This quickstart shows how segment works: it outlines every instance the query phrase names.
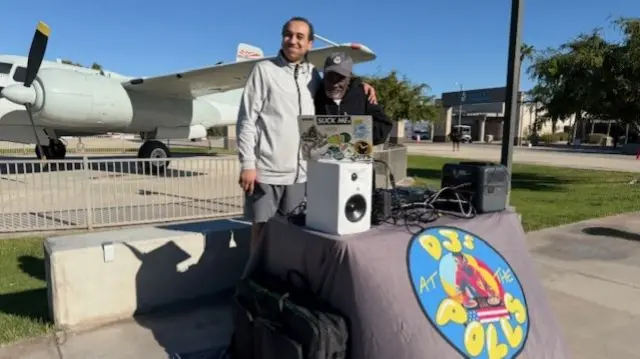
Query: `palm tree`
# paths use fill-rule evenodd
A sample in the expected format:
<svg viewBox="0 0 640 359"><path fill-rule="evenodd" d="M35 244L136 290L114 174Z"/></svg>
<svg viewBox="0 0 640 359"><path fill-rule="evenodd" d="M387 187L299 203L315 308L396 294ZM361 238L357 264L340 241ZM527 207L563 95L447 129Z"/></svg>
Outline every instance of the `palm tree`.
<svg viewBox="0 0 640 359"><path fill-rule="evenodd" d="M520 56L521 66L524 61L529 59L532 58L535 52L535 48L531 45L525 44L527 43L522 43L521 45L520 52Z"/></svg>

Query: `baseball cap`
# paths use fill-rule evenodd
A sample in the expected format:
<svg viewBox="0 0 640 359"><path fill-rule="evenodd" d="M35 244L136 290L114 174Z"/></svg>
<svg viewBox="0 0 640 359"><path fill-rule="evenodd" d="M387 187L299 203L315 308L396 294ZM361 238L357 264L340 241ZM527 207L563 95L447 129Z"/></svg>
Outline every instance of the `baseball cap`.
<svg viewBox="0 0 640 359"><path fill-rule="evenodd" d="M346 77L350 77L352 74L353 62L352 58L343 52L336 52L327 57L325 61L324 70L325 73L329 72L333 72L337 73Z"/></svg>

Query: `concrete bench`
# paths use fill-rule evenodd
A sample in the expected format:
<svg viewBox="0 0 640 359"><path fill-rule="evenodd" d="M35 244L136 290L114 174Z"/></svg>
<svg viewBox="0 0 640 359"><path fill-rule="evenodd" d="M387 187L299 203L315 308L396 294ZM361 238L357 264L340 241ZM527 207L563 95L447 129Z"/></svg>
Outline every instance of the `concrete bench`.
<svg viewBox="0 0 640 359"><path fill-rule="evenodd" d="M50 314L57 326L66 329L79 329L109 323L153 310L179 301L214 295L231 290L242 274L249 255L250 226L246 222L234 220L218 220L197 223L136 228L53 237L47 239L44 244Z"/></svg>

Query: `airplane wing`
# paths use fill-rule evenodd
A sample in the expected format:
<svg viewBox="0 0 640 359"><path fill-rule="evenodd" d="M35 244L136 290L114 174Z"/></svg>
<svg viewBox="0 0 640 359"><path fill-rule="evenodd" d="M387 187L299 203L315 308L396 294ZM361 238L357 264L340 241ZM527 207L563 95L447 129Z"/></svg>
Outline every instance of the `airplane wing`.
<svg viewBox="0 0 640 359"><path fill-rule="evenodd" d="M123 86L129 90L137 91L159 95L183 98L194 98L214 93L227 91L244 87L248 76L256 62L273 59L274 57L252 59L240 62L219 65L162 76L136 79L124 82ZM376 55L366 46L357 44L344 44L344 45L314 49L308 53L309 60L319 69L323 68L325 58L334 52L346 52L352 57L355 63L370 61L375 59Z"/></svg>

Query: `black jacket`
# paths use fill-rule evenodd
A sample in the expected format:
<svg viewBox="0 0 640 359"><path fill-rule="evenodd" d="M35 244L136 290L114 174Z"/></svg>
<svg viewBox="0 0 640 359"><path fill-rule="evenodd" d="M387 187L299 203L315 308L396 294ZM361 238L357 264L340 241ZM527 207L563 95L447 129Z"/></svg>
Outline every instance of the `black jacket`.
<svg viewBox="0 0 640 359"><path fill-rule="evenodd" d="M324 85L321 85L317 92L314 100L316 115L367 115L372 116L373 124L373 144L378 145L384 143L394 125L386 115L381 107L370 103L364 89L362 82L355 77L351 82L339 106L325 94Z"/></svg>

